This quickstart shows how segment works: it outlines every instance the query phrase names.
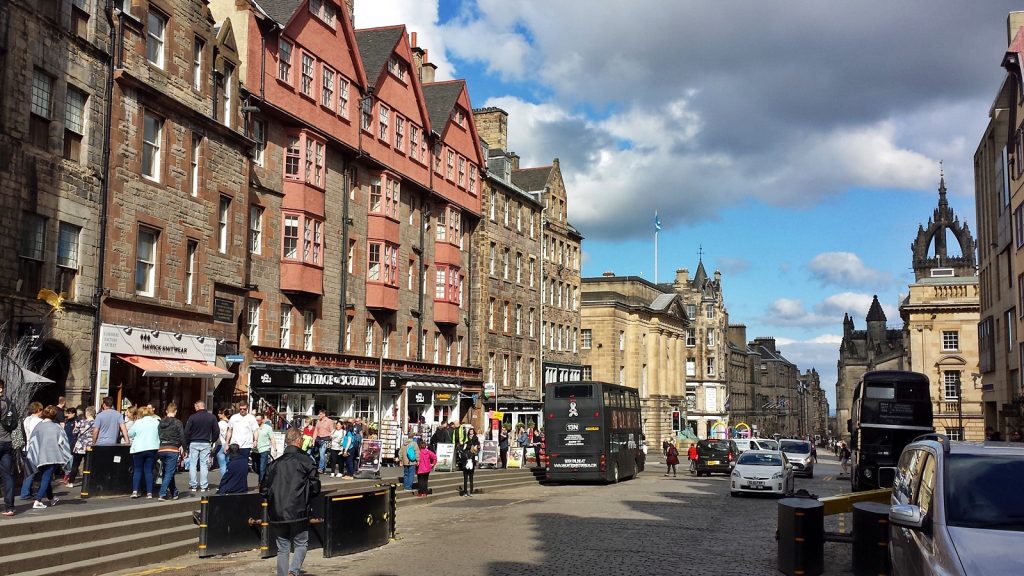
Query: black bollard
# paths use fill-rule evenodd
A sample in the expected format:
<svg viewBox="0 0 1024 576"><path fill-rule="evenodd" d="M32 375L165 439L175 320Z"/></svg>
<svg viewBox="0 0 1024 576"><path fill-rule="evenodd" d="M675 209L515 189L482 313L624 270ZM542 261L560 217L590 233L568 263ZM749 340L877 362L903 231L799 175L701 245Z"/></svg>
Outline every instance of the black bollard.
<svg viewBox="0 0 1024 576"><path fill-rule="evenodd" d="M853 573L858 576L883 576L891 573L890 560L888 546L890 537L888 515L890 506L879 502L860 502L853 504Z"/></svg>
<svg viewBox="0 0 1024 576"><path fill-rule="evenodd" d="M824 539L824 506L820 501L806 498L787 498L779 501L778 510L778 548L777 567L780 572L789 576L819 576L823 571Z"/></svg>

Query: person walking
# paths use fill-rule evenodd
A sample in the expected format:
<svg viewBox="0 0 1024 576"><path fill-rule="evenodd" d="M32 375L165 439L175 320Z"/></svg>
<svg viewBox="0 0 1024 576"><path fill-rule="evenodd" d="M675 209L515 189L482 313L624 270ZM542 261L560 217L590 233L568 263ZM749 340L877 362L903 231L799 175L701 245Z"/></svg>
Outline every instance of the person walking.
<svg viewBox="0 0 1024 576"><path fill-rule="evenodd" d="M0 378L0 480L4 498L3 516L8 517L15 515L15 501L14 497L15 483L15 461L16 457L13 434L18 426L18 412L13 403L5 394L5 382Z"/></svg>
<svg viewBox="0 0 1024 576"><path fill-rule="evenodd" d="M344 468L344 461L342 456L343 450L343 443L347 432L342 422L339 421L335 423L335 430L332 432L330 446L330 456L331 476L339 478L343 476Z"/></svg>
<svg viewBox="0 0 1024 576"><path fill-rule="evenodd" d="M696 474L696 464L698 459L698 455L697 451L696 444L690 444L688 450L689 470L691 474Z"/></svg>
<svg viewBox="0 0 1024 576"><path fill-rule="evenodd" d="M163 465L163 473L159 496L159 500L175 500L180 497L175 481L175 475L184 445L184 428L181 422L177 417L177 405L172 402L167 405L165 416L160 422L158 428L159 443L158 456Z"/></svg>
<svg viewBox="0 0 1024 576"><path fill-rule="evenodd" d="M275 533L278 551L277 562L277 576L299 576L308 546L309 522L309 510L312 499L320 493L321 487L317 467L302 451L302 432L294 427L286 431L284 453L271 463L260 485L260 492L267 500L269 522ZM289 557L294 546L294 556Z"/></svg>
<svg viewBox="0 0 1024 576"><path fill-rule="evenodd" d="M327 463L327 455L330 444L331 436L335 428L335 421L327 417L325 409L318 410L318 418L315 427L315 438L314 451L318 456L318 470L320 474L326 473Z"/></svg>
<svg viewBox="0 0 1024 576"><path fill-rule="evenodd" d="M503 425L499 430L499 438L498 436L499 444L501 468L504 469L507 467L507 455L508 457L510 430Z"/></svg>
<svg viewBox="0 0 1024 576"><path fill-rule="evenodd" d="M226 451L226 457L228 460L226 473L221 477L217 492L217 494L227 494L244 493L248 491L248 474L249 470L247 457L243 456L237 444L230 444Z"/></svg>
<svg viewBox="0 0 1024 576"><path fill-rule="evenodd" d="M849 463L851 455L850 449L845 441L840 441L838 449L838 453L840 461L841 470L841 474L849 474Z"/></svg>
<svg viewBox="0 0 1024 576"><path fill-rule="evenodd" d="M28 414L25 418L22 424L25 434L26 442L30 439L36 426L43 421L42 415L43 407L40 402L31 402L28 408ZM31 494L32 486L38 479L38 474L33 466L25 466L33 470L25 472L20 495L20 499L25 500L29 500L32 498ZM27 459L28 449L27 444L22 454L23 458Z"/></svg>
<svg viewBox="0 0 1024 576"><path fill-rule="evenodd" d="M342 455L345 465L342 479L354 479L354 448L355 436L351 429L351 425L344 425L345 434L342 440Z"/></svg>
<svg viewBox="0 0 1024 576"><path fill-rule="evenodd" d="M27 446L27 461L32 470L39 478L39 486L32 509L44 509L57 503L59 499L54 496L52 486L53 477L65 464L70 457L70 449L67 443L67 438L62 427L53 421L58 412L57 407L50 405L41 411L41 420L34 427ZM44 494L48 500L48 505L42 502Z"/></svg>
<svg viewBox="0 0 1024 576"><path fill-rule="evenodd" d="M131 441L130 452L133 458L133 481L131 498L139 498L144 486L146 498L153 498L154 481L153 477L154 467L160 445L159 427L161 420L155 416L153 409L147 406L141 406L138 411L138 417L128 432L128 436Z"/></svg>
<svg viewBox="0 0 1024 576"><path fill-rule="evenodd" d="M463 479L462 494L466 497L472 496L474 489L474 473L477 466L478 454L480 450L480 442L474 429L470 427L465 442L461 445L463 465Z"/></svg>
<svg viewBox="0 0 1024 576"><path fill-rule="evenodd" d="M120 412L113 408L114 400L108 396L103 398L101 405L101 411L96 416L93 428L93 442L94 446L118 445L129 441L128 432L125 421Z"/></svg>
<svg viewBox="0 0 1024 576"><path fill-rule="evenodd" d="M269 419L268 419L261 414L256 416L257 421L259 424L257 435L256 449L258 453L258 475L260 482L263 479L272 456L275 459L278 455L273 439L273 427Z"/></svg>
<svg viewBox="0 0 1024 576"><path fill-rule="evenodd" d="M189 489L192 493L209 490L209 480L208 482L211 449L219 439L220 431L217 417L206 410L205 401L199 400L194 403L194 412L187 420L184 426L184 444L189 470Z"/></svg>
<svg viewBox="0 0 1024 576"><path fill-rule="evenodd" d="M217 411L217 424L219 433L218 437L217 444L214 450L214 457L219 468L221 479L227 471L227 467L228 459L226 453L228 445L227 440L228 424L231 413L229 409L222 409Z"/></svg>
<svg viewBox="0 0 1024 576"><path fill-rule="evenodd" d="M77 434L76 430L78 422L84 419L78 417L76 408L66 406L63 410L63 419L60 423L67 437L69 449L75 445L77 438ZM70 471L73 461L73 452L69 451L70 456L68 461L64 467L61 482L65 484L69 481Z"/></svg>
<svg viewBox="0 0 1024 576"><path fill-rule="evenodd" d="M418 497L425 497L429 494L428 483L429 475L433 468L436 464L437 458L433 451L429 450L427 443L423 440L419 440L419 447L417 471Z"/></svg>
<svg viewBox="0 0 1024 576"><path fill-rule="evenodd" d="M671 474L674 478L676 475L676 467L679 463L679 455L678 450L673 443L669 442L665 453L667 469L665 475L667 477Z"/></svg>
<svg viewBox="0 0 1024 576"><path fill-rule="evenodd" d="M68 474L68 479L66 485L69 488L73 487L77 476L78 470L85 458L86 454L93 446L93 431L96 414L94 406L88 406L85 410L85 416L76 423L76 439L72 448L72 464Z"/></svg>
<svg viewBox="0 0 1024 576"><path fill-rule="evenodd" d="M415 476L419 458L419 447L414 437L410 437L406 446L401 450L400 457L400 462L403 467L403 489L411 492Z"/></svg>
<svg viewBox="0 0 1024 576"><path fill-rule="evenodd" d="M241 401L237 406L238 412L230 417L228 424L228 430L225 441L229 445L233 443L238 445L240 452L248 462L251 451L257 439L258 425L255 418L249 413L247 404Z"/></svg>

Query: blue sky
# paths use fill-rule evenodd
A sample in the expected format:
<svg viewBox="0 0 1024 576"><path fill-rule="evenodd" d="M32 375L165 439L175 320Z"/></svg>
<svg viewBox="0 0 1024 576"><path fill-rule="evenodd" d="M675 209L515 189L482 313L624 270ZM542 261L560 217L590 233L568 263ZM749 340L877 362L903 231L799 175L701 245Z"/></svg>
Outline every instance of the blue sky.
<svg viewBox="0 0 1024 576"><path fill-rule="evenodd" d="M521 156L523 167L545 165L559 157L568 190L570 219L584 234L584 276L610 271L653 279L654 210L661 218L659 280L669 281L677 267L695 269L700 248L707 271L720 270L731 323L746 324L749 338L773 335L785 356L803 369L816 368L832 401L844 312L852 315L861 329L872 295L877 294L893 328L899 327L898 302L912 280L910 244L935 207L941 159L952 208L974 230L973 155L1004 73L999 65L1007 45L1006 14L1018 6L1007 0L970 3L957 0L864 0L854 3L813 0L712 2L681 0L560 0L356 0L355 17L357 28L403 23L416 33L440 79L466 78L474 107L498 106L509 112L509 148Z"/></svg>

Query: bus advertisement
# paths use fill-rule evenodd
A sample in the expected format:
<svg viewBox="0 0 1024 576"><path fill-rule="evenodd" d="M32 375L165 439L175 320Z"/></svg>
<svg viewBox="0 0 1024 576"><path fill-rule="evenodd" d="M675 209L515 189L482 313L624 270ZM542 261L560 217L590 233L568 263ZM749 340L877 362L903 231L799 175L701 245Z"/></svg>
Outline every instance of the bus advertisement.
<svg viewBox="0 0 1024 576"><path fill-rule="evenodd" d="M645 458L641 447L642 441L640 403L637 391L628 387L598 382L563 382L547 386L545 397L545 439L548 456L547 477L548 481L577 481L590 480L616 482L625 477L634 477L644 468Z"/></svg>
<svg viewBox="0 0 1024 576"><path fill-rule="evenodd" d="M926 375L908 371L873 371L865 374L855 387L851 417L847 424L851 437L851 486L853 491L891 487L894 479L896 466L903 448L918 436L934 431L929 379Z"/></svg>

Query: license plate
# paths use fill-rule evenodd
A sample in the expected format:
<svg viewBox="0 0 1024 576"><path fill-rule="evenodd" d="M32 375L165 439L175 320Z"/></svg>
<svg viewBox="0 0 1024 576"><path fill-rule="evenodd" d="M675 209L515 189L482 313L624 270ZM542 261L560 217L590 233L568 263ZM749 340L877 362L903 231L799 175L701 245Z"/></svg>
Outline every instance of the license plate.
<svg viewBox="0 0 1024 576"><path fill-rule="evenodd" d="M753 488L760 488L764 486L764 482L762 481L749 481L749 486Z"/></svg>
<svg viewBox="0 0 1024 576"><path fill-rule="evenodd" d="M718 461L708 461L707 464L709 466L714 466L719 465L720 462Z"/></svg>

